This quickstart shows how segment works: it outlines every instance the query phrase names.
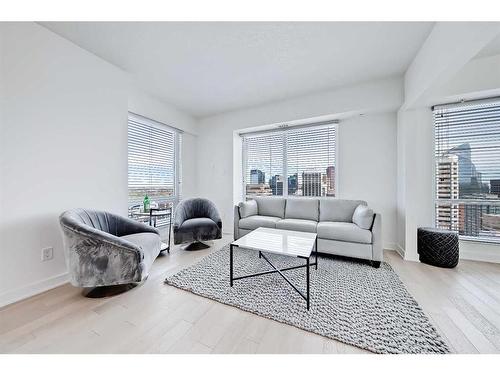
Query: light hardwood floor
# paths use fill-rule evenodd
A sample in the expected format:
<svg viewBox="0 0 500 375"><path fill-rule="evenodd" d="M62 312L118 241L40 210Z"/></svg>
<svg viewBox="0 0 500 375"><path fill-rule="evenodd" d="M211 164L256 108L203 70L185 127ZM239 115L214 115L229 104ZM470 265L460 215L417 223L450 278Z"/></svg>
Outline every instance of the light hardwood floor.
<svg viewBox="0 0 500 375"><path fill-rule="evenodd" d="M88 299L81 296L79 289L65 285L4 308L0 310L0 353L366 353L366 351L206 299L164 284L164 278L191 264L229 241L230 237L224 237L207 250L189 252L174 248L170 255L161 256L155 262L152 273L146 283L124 294L106 299ZM385 260L390 263L455 353L500 353L500 265L462 260L457 268L450 270L437 268L418 263L405 261L395 252L385 251Z"/></svg>

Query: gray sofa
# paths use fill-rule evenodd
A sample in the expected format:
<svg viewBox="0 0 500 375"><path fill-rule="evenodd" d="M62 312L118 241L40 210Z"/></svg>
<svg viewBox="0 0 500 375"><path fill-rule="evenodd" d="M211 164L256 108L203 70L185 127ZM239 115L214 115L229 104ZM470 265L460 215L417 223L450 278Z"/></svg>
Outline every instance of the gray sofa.
<svg viewBox="0 0 500 375"><path fill-rule="evenodd" d="M63 233L64 249L71 285L85 288L128 284L141 282L147 277L153 262L160 252L161 242L159 232L155 228L121 216L106 212L82 209L75 209L64 212L60 217L60 224Z"/></svg>
<svg viewBox="0 0 500 375"><path fill-rule="evenodd" d="M317 233L317 239L318 252L369 260L374 267L378 267L383 259L381 236L381 216L368 208L366 201L328 198L256 197L251 200L239 203L234 209L234 234L235 240L259 227L264 227Z"/></svg>

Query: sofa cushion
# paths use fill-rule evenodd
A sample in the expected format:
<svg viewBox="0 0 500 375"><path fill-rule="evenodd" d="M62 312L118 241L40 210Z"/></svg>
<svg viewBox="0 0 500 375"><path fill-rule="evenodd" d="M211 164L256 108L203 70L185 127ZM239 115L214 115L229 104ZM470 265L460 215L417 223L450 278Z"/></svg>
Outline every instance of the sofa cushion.
<svg viewBox="0 0 500 375"><path fill-rule="evenodd" d="M240 218L243 218L255 215L258 215L258 209L257 202L254 200L247 200L249 201L241 202L239 204L239 210Z"/></svg>
<svg viewBox="0 0 500 375"><path fill-rule="evenodd" d="M300 219L281 219L276 224L276 228L279 229L290 230L316 233L317 221Z"/></svg>
<svg viewBox="0 0 500 375"><path fill-rule="evenodd" d="M318 199L310 198L289 198L286 200L285 213L285 219L302 219L309 220L318 221L319 215L319 203Z"/></svg>
<svg viewBox="0 0 500 375"><path fill-rule="evenodd" d="M255 201L257 202L258 208L258 215L265 216L270 216L275 217L284 218L285 206L285 202L286 202L285 198L279 197L254 197Z"/></svg>
<svg viewBox="0 0 500 375"><path fill-rule="evenodd" d="M270 216L256 215L248 217L244 218L239 221L239 228L252 230L256 229L260 227L275 228L277 222L282 218Z"/></svg>
<svg viewBox="0 0 500 375"><path fill-rule="evenodd" d="M198 241L209 240L219 238L219 232L220 230L216 223L210 218L193 218L184 221L177 231L176 236L182 238L184 243L190 240L200 240Z"/></svg>
<svg viewBox="0 0 500 375"><path fill-rule="evenodd" d="M318 238L336 240L350 242L372 244L372 235L371 231L358 227L355 223L339 222L319 222L317 226L317 230Z"/></svg>
<svg viewBox="0 0 500 375"><path fill-rule="evenodd" d="M319 209L320 213L319 217L319 221L347 222L352 222L352 217L357 206L361 204L367 205L366 201L356 200L348 200L333 198L323 198L319 200Z"/></svg>
<svg viewBox="0 0 500 375"><path fill-rule="evenodd" d="M139 233L122 236L120 238L124 240L128 241L138 246L142 250L143 256L142 260L146 265L148 269L156 258L160 252L161 244L161 240L159 235L154 233L146 233Z"/></svg>
<svg viewBox="0 0 500 375"><path fill-rule="evenodd" d="M371 229L371 228L373 221L373 210L364 205L358 205L358 207L356 208L352 218L352 222L360 227L360 228L365 229Z"/></svg>

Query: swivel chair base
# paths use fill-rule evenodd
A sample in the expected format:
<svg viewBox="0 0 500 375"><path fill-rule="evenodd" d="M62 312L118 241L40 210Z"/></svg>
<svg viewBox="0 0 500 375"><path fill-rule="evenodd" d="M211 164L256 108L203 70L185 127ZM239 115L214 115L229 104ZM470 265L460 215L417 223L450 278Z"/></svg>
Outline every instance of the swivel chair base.
<svg viewBox="0 0 500 375"><path fill-rule="evenodd" d="M207 249L211 246L200 241L196 241L189 243L183 247L183 250L190 251L194 251Z"/></svg>
<svg viewBox="0 0 500 375"><path fill-rule="evenodd" d="M85 288L81 291L83 296L89 298L102 298L115 296L126 292L142 284L143 283L129 283L127 284L114 285L106 286L102 286Z"/></svg>

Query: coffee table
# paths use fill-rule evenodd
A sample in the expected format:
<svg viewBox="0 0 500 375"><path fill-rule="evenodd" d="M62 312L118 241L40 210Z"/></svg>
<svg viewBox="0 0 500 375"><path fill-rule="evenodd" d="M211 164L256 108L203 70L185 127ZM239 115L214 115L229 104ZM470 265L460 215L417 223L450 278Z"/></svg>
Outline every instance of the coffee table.
<svg viewBox="0 0 500 375"><path fill-rule="evenodd" d="M312 233L261 227L230 243L230 286L232 287L234 281L246 278L259 276L273 273L277 273L306 301L308 311L310 308L310 266L315 266L316 270L318 265L317 248L317 237L316 233ZM257 251L260 257L267 261L274 270L260 272L248 275L238 276L233 276L233 254L234 248L242 248ZM305 259L306 263L302 265L279 269L269 261L263 252ZM306 290L305 294L286 277L282 272L306 267ZM310 264L310 259L313 249L315 253L315 262Z"/></svg>

